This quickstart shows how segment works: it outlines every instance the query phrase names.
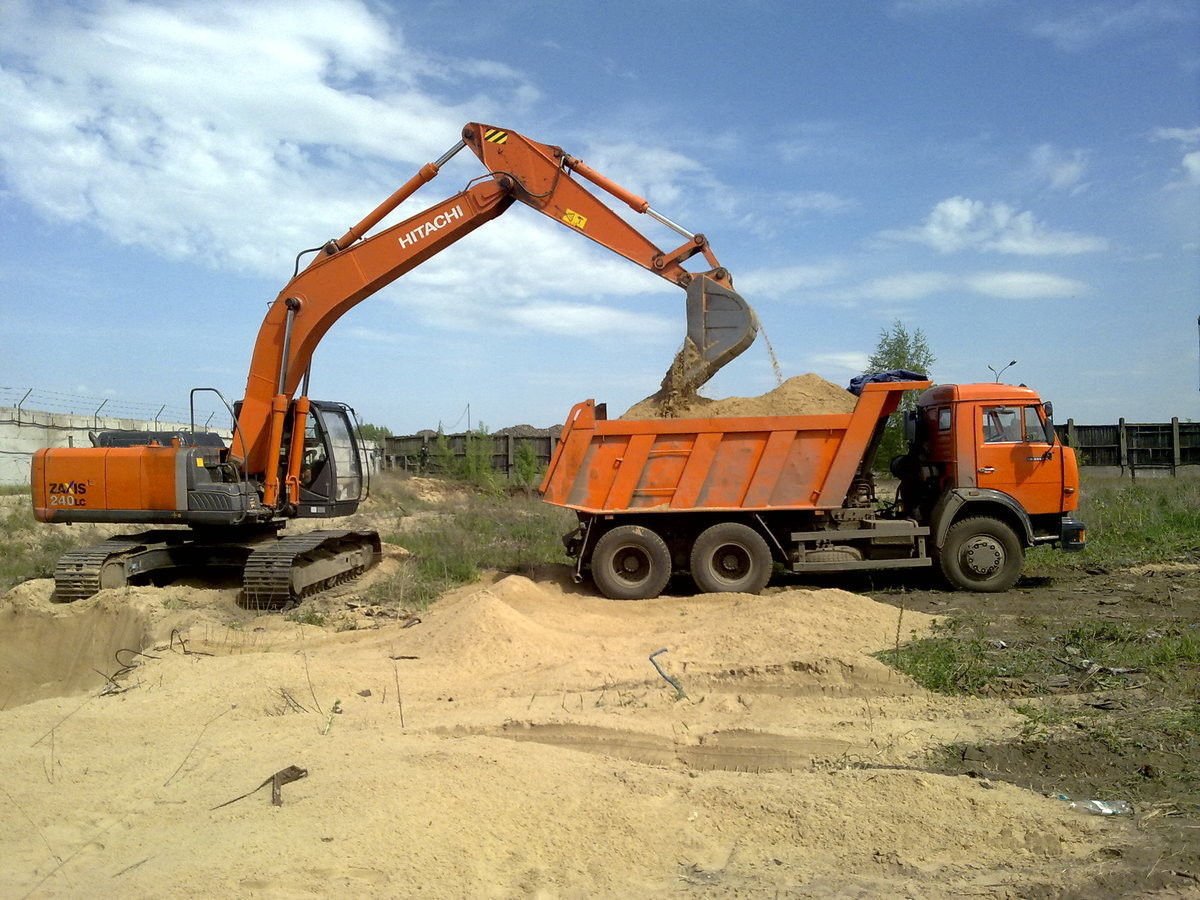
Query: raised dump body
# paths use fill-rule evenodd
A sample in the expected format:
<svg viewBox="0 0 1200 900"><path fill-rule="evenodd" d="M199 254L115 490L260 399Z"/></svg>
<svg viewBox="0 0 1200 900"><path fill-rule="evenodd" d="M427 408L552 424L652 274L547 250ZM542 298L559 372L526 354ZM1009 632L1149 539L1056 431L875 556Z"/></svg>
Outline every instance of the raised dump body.
<svg viewBox="0 0 1200 900"><path fill-rule="evenodd" d="M931 387L928 381L882 382L865 384L850 414L608 421L604 408L589 400L573 407L541 486L544 501L577 511L580 527L565 539L579 579L589 572L604 595L622 599L652 598L663 590L673 572L688 571L701 591L760 592L777 564L795 573L929 566L936 563L953 586L982 591L1006 590L1020 577L1025 547L1050 542L1072 551L1083 547L1083 525L1069 516L1077 504L1078 475L1073 452L1055 439L1048 408L1030 389L993 384ZM910 452L891 463L900 485L894 502L877 501L872 472L875 452L889 416L897 411L904 391L925 391L909 420ZM1016 425L1002 434L993 427L998 420Z"/></svg>
<svg viewBox="0 0 1200 900"><path fill-rule="evenodd" d="M591 399L573 407L541 487L546 502L588 513L711 511L761 511L787 509L832 509L842 507L883 418L895 412L904 390L929 387L929 382L867 384L852 413L790 416L633 420L608 420Z"/></svg>

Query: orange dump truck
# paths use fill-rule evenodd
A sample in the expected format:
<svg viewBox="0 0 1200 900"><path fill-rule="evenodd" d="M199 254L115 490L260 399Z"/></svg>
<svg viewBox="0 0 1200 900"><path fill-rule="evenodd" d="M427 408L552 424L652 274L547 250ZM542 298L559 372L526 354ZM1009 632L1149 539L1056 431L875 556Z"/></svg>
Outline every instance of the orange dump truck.
<svg viewBox="0 0 1200 900"><path fill-rule="evenodd" d="M1078 470L1074 452L1056 439L1048 405L1028 388L997 384L931 386L928 380L868 383L850 414L685 419L607 420L604 406L588 400L573 407L540 488L546 502L577 511L579 527L564 539L580 580L589 572L600 592L613 599L638 599L658 596L674 572L689 571L700 591L759 593L767 583L776 564L793 573L937 566L953 586L978 591L1005 591L1019 579L1027 546L1050 543L1070 552L1084 548L1084 526L1071 516L1078 503ZM900 483L894 503L877 501L871 467L885 424L907 390L922 390L917 409L906 418L910 447L890 468Z"/></svg>

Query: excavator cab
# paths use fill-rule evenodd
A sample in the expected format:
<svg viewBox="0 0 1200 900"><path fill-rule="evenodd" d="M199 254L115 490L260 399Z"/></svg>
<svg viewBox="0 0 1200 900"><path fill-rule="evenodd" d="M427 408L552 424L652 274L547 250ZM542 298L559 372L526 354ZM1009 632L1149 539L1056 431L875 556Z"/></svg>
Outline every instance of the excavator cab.
<svg viewBox="0 0 1200 900"><path fill-rule="evenodd" d="M326 401L312 401L306 423L300 474L299 502L296 508L297 517L332 517L349 515L355 512L363 494L365 468L362 447L358 440L351 411L345 404Z"/></svg>

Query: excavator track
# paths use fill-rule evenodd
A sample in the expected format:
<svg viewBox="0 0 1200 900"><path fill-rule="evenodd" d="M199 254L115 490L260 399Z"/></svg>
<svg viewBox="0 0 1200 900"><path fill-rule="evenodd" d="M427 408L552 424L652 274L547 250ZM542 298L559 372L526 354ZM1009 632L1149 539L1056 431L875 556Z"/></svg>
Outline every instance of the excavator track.
<svg viewBox="0 0 1200 900"><path fill-rule="evenodd" d="M291 608L306 597L358 576L375 564L381 555L381 543L377 533L370 531L321 530L302 534L289 535L255 548L246 563L243 578L244 596L243 605L249 609L276 610Z"/></svg>
<svg viewBox="0 0 1200 900"><path fill-rule="evenodd" d="M65 553L56 563L54 601L66 603L83 600L104 589L125 587L133 581L148 580L150 574L170 569L219 567L242 571L244 594L243 605L250 609L271 610L292 608L306 597L362 574L380 559L382 545L376 531L324 530L278 537L273 533L252 535L238 541L210 539L182 529L153 531L111 538L94 545Z"/></svg>
<svg viewBox="0 0 1200 900"><path fill-rule="evenodd" d="M140 548L137 536L122 538L115 538L63 554L57 561L54 572L55 588L53 598L55 602L69 603L90 597L103 588L124 586L127 582L121 559Z"/></svg>

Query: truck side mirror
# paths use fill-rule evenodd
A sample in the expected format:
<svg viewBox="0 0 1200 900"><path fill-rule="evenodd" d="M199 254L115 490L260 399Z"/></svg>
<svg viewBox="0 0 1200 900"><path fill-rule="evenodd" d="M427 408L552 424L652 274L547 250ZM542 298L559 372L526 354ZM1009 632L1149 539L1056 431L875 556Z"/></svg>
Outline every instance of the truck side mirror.
<svg viewBox="0 0 1200 900"><path fill-rule="evenodd" d="M916 437L917 427L921 412L920 410L911 410L904 413L903 424L903 431L906 442L910 444L915 443Z"/></svg>
<svg viewBox="0 0 1200 900"><path fill-rule="evenodd" d="M1055 440L1056 434L1053 423L1053 404L1050 402L1044 402L1043 409L1045 414L1044 421L1044 430L1046 443L1052 445Z"/></svg>

